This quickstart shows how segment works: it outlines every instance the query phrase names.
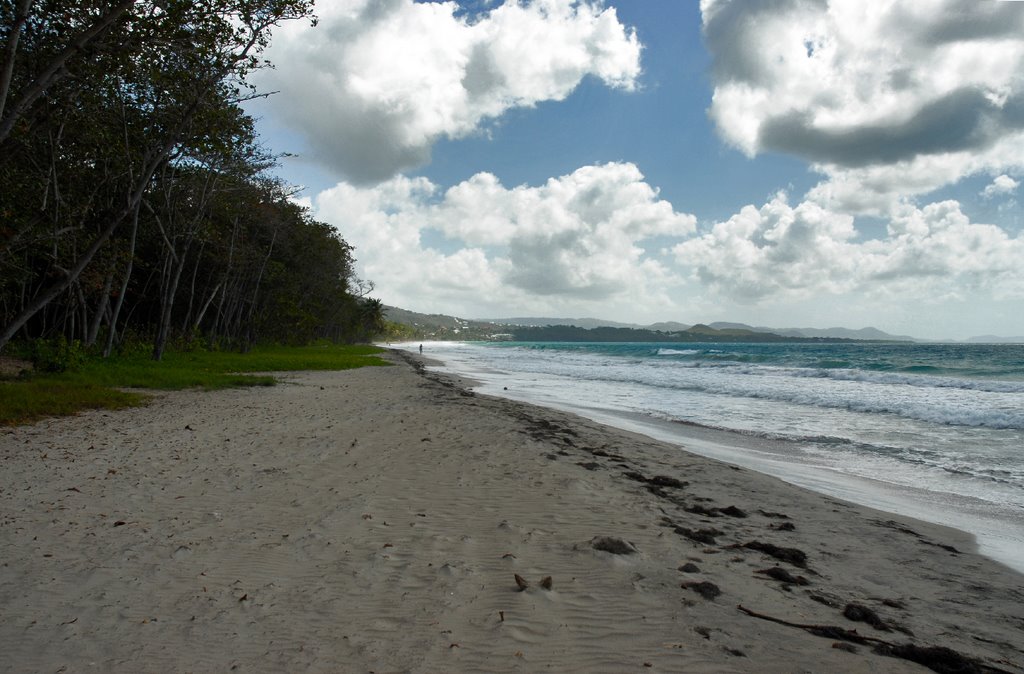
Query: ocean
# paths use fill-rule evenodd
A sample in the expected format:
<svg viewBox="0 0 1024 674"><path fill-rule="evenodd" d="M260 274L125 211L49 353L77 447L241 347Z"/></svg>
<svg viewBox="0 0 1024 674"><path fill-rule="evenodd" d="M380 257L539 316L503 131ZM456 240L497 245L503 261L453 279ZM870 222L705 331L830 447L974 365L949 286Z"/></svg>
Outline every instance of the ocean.
<svg viewBox="0 0 1024 674"><path fill-rule="evenodd" d="M804 487L872 507L958 528L976 535L981 552L1024 572L1024 345L822 343L742 344L432 342L424 344L424 355L442 361L441 371L476 380L475 391L569 411L606 423L680 445L684 449L763 472Z"/></svg>

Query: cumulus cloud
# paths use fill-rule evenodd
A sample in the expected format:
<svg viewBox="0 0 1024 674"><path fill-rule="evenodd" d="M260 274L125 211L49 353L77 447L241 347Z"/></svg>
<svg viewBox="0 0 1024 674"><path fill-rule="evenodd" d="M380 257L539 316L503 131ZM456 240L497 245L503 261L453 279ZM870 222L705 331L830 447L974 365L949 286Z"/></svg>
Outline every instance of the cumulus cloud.
<svg viewBox="0 0 1024 674"><path fill-rule="evenodd" d="M930 303L982 296L997 300L1024 298L1024 235L1013 236L998 226L971 222L956 201L944 201L917 207L904 204L889 221L886 233L878 239L863 239L852 216L829 210L811 199L792 205L784 192L759 207L748 205L731 217L697 232L695 218L666 203L632 163L610 163L583 167L539 185L504 186L493 174L481 173L445 190L425 178L399 176L369 188L342 182L314 198L315 216L334 225L355 248L362 276L372 279L389 303L457 313L470 306L477 316L523 311L607 314L663 316L700 307L713 311L712 298L764 305L837 297Z"/></svg>
<svg viewBox="0 0 1024 674"><path fill-rule="evenodd" d="M749 155L775 150L804 157L829 178L812 197L831 207L857 212L886 212L899 203L893 195L926 193L978 170L996 172L1021 164L1024 125L1024 3L975 2L971 0L881 0L863 3L834 0L775 0L758 4L735 0L702 0L703 28L712 57L715 88L709 112L723 138Z"/></svg>
<svg viewBox="0 0 1024 674"><path fill-rule="evenodd" d="M796 298L827 294L864 293L883 296L897 292L924 300L955 299L973 291L990 291L994 297L1024 297L1024 239L993 225L971 223L956 201L935 202L922 208L906 206L890 221L885 238L859 241L850 215L832 212L809 200L792 207L781 193L760 208L749 205L725 222L716 223L708 232L676 245L673 250L677 263L688 270L704 284L739 302L755 302L769 298Z"/></svg>
<svg viewBox="0 0 1024 674"><path fill-rule="evenodd" d="M1011 194L1016 190L1020 183L1007 175L1003 174L994 178L993 182L984 188L980 194L986 199Z"/></svg>
<svg viewBox="0 0 1024 674"><path fill-rule="evenodd" d="M509 109L567 97L585 76L594 76L612 88L633 89L640 72L640 44L634 32L619 23L615 10L594 0L511 0L476 17L461 13L456 2L414 2L410 0L339 0L318 6L319 24L314 28L288 24L277 33L268 55L278 68L262 74L261 86L282 92L270 100L277 113L292 127L307 135L314 154L356 184L374 184L428 161L432 145L442 138L459 138L476 132Z"/></svg>
<svg viewBox="0 0 1024 674"><path fill-rule="evenodd" d="M636 166L625 162L583 167L538 186L505 187L491 174L481 173L443 192L425 178L397 177L373 187L360 187L344 182L316 197L316 217L335 225L346 239L355 246L363 274L374 281L389 302L417 299L417 305L423 305L423 287L431 288L433 306L456 306L490 298L496 306L553 307L568 301L603 303L665 301L663 294L673 281L673 274L647 252L647 242L663 237L682 238L695 232L695 217L677 212L645 180Z"/></svg>
<svg viewBox="0 0 1024 674"><path fill-rule="evenodd" d="M752 301L786 292L807 293L827 292L840 293L849 290L854 273L854 260L848 255L855 232L852 217L829 213L813 202L804 202L794 208L789 205L785 194L781 193L759 209L749 205L726 221L715 224L710 232L677 245L674 250L677 262L684 267L691 269L704 284L716 288L741 301Z"/></svg>
<svg viewBox="0 0 1024 674"><path fill-rule="evenodd" d="M1021 169L1024 162L1024 134L1004 138L998 146L985 151L922 156L913 160L839 171L830 169L828 178L811 189L805 197L834 209L857 213L888 216L899 211L907 197L926 193L946 185L953 184L965 176L996 171L999 167Z"/></svg>

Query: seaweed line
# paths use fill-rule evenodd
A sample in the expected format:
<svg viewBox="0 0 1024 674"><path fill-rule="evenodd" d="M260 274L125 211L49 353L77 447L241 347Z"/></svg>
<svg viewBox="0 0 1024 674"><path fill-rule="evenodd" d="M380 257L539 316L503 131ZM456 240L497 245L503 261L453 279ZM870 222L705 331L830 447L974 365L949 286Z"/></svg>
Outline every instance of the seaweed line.
<svg viewBox="0 0 1024 674"><path fill-rule="evenodd" d="M942 674L962 673L967 674L1014 674L1006 670L998 668L966 655L945 647L923 647L908 643L904 644L897 644L881 639L862 635L853 630L847 630L839 626L801 624L753 611L737 604L737 609L750 616L779 624L804 630L816 636L847 641L859 644L875 644L875 652L886 656L910 660Z"/></svg>

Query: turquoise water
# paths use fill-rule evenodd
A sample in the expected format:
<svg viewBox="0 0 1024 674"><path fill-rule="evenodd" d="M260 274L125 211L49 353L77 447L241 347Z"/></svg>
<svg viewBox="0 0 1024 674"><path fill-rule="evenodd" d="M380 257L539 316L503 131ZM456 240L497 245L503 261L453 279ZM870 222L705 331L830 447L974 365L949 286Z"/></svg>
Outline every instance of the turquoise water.
<svg viewBox="0 0 1024 674"><path fill-rule="evenodd" d="M764 344L532 343L429 343L426 354L444 361L448 370L481 381L479 391L575 411L692 447L692 430L703 428L744 441L719 456L834 495L976 532L983 543L1000 547L1003 561L1024 569L1024 345L818 343Z"/></svg>
<svg viewBox="0 0 1024 674"><path fill-rule="evenodd" d="M518 368L555 372L586 380L634 383L664 390L683 390L791 403L811 408L842 408L869 414L887 414L948 425L1024 430L1024 345L818 344L672 344L502 343L487 348L514 353ZM685 409L675 412L686 418Z"/></svg>

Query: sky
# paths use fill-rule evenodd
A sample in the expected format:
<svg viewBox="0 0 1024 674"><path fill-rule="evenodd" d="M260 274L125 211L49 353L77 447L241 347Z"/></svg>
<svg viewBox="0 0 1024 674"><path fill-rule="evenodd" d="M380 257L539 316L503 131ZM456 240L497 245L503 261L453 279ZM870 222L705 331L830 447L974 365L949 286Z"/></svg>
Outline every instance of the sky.
<svg viewBox="0 0 1024 674"><path fill-rule="evenodd" d="M731 321L771 327L876 327L888 332L937 339L1024 335L1024 3L977 0L462 0L454 3L401 0L321 0L316 27L295 21L278 29L265 56L276 65L253 80L261 90L278 92L248 106L269 149L286 154L278 175L303 189L298 198L354 247L358 273L385 303L415 311L479 319L519 316L595 317L630 323Z"/></svg>

